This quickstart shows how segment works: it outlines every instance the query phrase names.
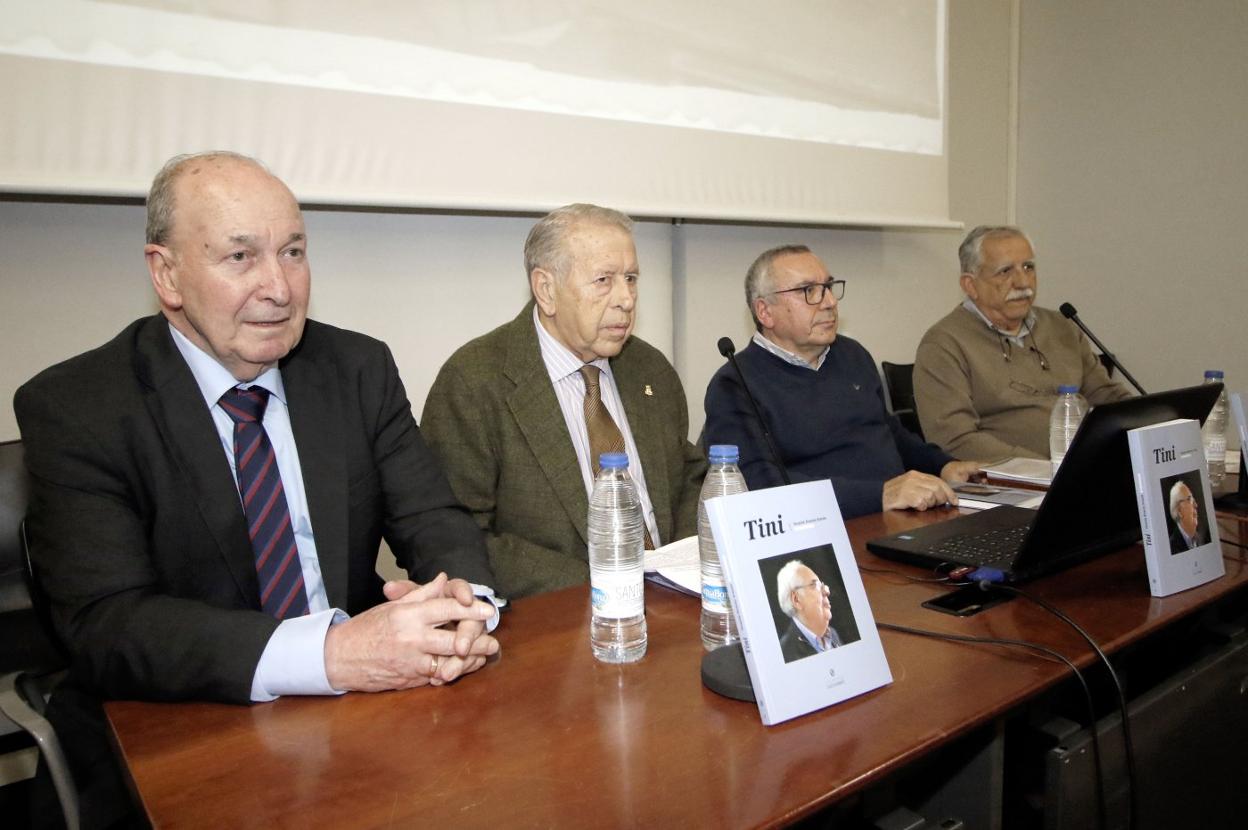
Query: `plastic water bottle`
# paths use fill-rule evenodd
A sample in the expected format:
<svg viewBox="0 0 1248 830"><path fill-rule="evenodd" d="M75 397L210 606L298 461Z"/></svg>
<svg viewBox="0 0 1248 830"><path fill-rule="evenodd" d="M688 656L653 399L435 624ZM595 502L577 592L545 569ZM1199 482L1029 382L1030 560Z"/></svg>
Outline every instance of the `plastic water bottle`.
<svg viewBox="0 0 1248 830"><path fill-rule="evenodd" d="M700 495L698 511L699 546L702 585L701 638L704 648L709 651L721 646L736 642L739 638L726 587L722 567L706 512L705 501L710 498L744 492L748 489L743 476L737 466L739 455L737 445L712 445L709 450L709 467Z"/></svg>
<svg viewBox="0 0 1248 830"><path fill-rule="evenodd" d="M1055 475L1087 410L1086 400L1078 393L1078 387L1073 385L1059 385L1058 390L1058 398L1054 405L1050 420L1050 451L1052 476Z"/></svg>
<svg viewBox="0 0 1248 830"><path fill-rule="evenodd" d="M1225 477L1226 429L1228 418L1228 403L1227 394L1224 387L1202 427L1202 440L1204 452L1207 463L1211 487L1216 488L1221 485ZM1207 370L1204 374L1204 384L1223 382L1224 374L1222 370Z"/></svg>
<svg viewBox="0 0 1248 830"><path fill-rule="evenodd" d="M590 637L593 654L600 661L611 663L626 663L641 660L647 649L647 629L644 611L644 528L641 503L628 470L628 455L623 453L603 453L600 457L601 471L594 484L588 508L588 554L590 569L592 611Z"/></svg>

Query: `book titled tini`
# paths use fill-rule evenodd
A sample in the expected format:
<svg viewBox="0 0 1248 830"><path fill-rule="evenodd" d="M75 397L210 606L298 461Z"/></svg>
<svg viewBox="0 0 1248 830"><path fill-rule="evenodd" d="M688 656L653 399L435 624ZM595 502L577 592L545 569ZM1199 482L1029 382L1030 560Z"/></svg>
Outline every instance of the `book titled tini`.
<svg viewBox="0 0 1248 830"><path fill-rule="evenodd" d="M891 683L891 675L831 483L823 480L708 499L707 509L742 641L747 667L763 723L775 724L839 702Z"/></svg>
<svg viewBox="0 0 1248 830"><path fill-rule="evenodd" d="M1151 595L1160 597L1186 590L1221 577L1225 572L1199 424L1191 419L1178 419L1127 431Z"/></svg>

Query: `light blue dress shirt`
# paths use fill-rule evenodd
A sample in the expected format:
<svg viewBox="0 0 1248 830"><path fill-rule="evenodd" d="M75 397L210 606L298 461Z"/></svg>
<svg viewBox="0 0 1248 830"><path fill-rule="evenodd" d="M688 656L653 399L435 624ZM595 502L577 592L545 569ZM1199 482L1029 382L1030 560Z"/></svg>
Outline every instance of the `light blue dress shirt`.
<svg viewBox="0 0 1248 830"><path fill-rule="evenodd" d="M218 401L232 387L260 386L271 393L262 423L273 447L286 496L308 600L309 615L282 620L266 645L253 676L251 699L257 702L270 701L283 694L339 694L329 685L324 664L324 641L329 625L347 619L345 612L329 607L315 546L303 478L292 430L280 371L275 367L268 369L251 383L241 384L219 363L192 343L170 324L175 344L187 363L208 406L237 486L233 441L234 423Z"/></svg>
<svg viewBox="0 0 1248 830"><path fill-rule="evenodd" d="M792 621L806 640L818 652L825 652L842 645L840 638L834 627L828 626L823 637L819 638L794 615Z"/></svg>

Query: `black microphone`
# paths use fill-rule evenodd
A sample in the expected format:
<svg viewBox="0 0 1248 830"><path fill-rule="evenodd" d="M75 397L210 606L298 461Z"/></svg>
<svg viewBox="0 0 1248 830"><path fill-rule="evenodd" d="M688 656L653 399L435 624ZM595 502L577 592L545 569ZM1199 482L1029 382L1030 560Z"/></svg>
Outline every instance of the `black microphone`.
<svg viewBox="0 0 1248 830"><path fill-rule="evenodd" d="M721 337L717 343L719 352L731 363L738 377L760 426L773 462L779 470L786 485L793 484L777 449L756 401L751 392L735 357L735 347L730 337Z"/></svg>
<svg viewBox="0 0 1248 830"><path fill-rule="evenodd" d="M1059 311L1067 318L1071 320L1087 335L1106 357L1136 389L1142 395L1148 394L1129 372L1118 360L1078 317L1076 309L1069 303L1064 303L1059 306Z"/></svg>

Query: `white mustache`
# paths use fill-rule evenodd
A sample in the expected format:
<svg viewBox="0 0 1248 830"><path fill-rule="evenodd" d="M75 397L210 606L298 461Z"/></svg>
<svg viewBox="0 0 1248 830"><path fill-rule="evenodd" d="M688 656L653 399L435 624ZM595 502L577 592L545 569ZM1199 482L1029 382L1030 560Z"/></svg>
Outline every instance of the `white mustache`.
<svg viewBox="0 0 1248 830"><path fill-rule="evenodd" d="M1014 289L1007 294L1006 300L1009 301L1024 299L1029 299L1033 298L1035 293L1034 289L1026 288L1022 288L1020 289Z"/></svg>

